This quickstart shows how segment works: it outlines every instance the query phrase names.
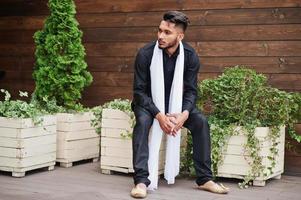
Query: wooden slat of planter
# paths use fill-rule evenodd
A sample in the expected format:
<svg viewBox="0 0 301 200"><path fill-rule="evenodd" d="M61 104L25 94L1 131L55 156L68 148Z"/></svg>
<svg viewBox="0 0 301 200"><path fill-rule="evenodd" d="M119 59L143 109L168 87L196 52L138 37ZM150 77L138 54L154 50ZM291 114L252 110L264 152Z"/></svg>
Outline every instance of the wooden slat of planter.
<svg viewBox="0 0 301 200"><path fill-rule="evenodd" d="M0 138L4 137L13 138L24 138L37 137L41 135L42 132L42 135L52 134L56 133L56 125L51 125L49 126L39 127L35 127L23 129L10 128L6 128L0 127Z"/></svg>
<svg viewBox="0 0 301 200"><path fill-rule="evenodd" d="M131 124L129 124L128 120L120 119L109 119L105 118L103 119L102 120L102 124L101 126L105 128L115 128L117 124L118 126L118 128L123 129L127 131L131 132L132 130Z"/></svg>
<svg viewBox="0 0 301 200"><path fill-rule="evenodd" d="M122 148L126 149L131 148L132 144L132 141L130 139L116 138L101 137L101 146L103 147L108 146L113 147Z"/></svg>
<svg viewBox="0 0 301 200"><path fill-rule="evenodd" d="M115 147L108 145L106 146L102 146L101 149L101 156L115 157L119 157L131 159L133 154L131 145L130 145L126 148L121 148ZM159 156L163 158L165 157L165 149L161 148L160 149Z"/></svg>
<svg viewBox="0 0 301 200"><path fill-rule="evenodd" d="M249 168L244 168L238 165L229 165L225 164L224 166L219 169L220 171L218 176L222 177L233 178L243 179L246 174L247 176ZM264 178L265 177L258 177L254 180L267 180L274 177L279 175L283 173L283 170L280 170L279 167L278 170L274 170L272 175L270 175ZM284 163L279 163L279 166L282 166L283 164ZM232 171L231 172L231 173L228 172Z"/></svg>
<svg viewBox="0 0 301 200"><path fill-rule="evenodd" d="M32 120L33 119L28 118L26 119L22 119L18 118L16 119L12 118L0 117L0 127L15 128L29 128L34 127L36 126ZM56 119L54 116L48 115L50 116L44 116L39 119L42 119L41 123L37 124L37 126L43 126L52 125L56 124Z"/></svg>
<svg viewBox="0 0 301 200"><path fill-rule="evenodd" d="M114 138L120 138L122 137L121 134L127 134L128 132L126 130L118 128L106 128L102 127L101 132L101 137Z"/></svg>
<svg viewBox="0 0 301 200"><path fill-rule="evenodd" d="M132 165L132 159L121 157L105 156L101 156L101 162L100 160L101 165L110 166L120 167L127 168L133 168ZM159 160L159 169L164 167L164 163L161 157Z"/></svg>
<svg viewBox="0 0 301 200"><path fill-rule="evenodd" d="M29 167L34 165L38 165L42 163L47 163L50 161L55 161L56 155L55 151L51 153L45 154L37 156L32 157L28 157L20 160L19 158L14 158L2 157L0 160L0 166L3 167L9 167L13 166L17 168L24 168Z"/></svg>
<svg viewBox="0 0 301 200"><path fill-rule="evenodd" d="M93 117L94 119L94 116L92 112L84 112L82 113L73 114L65 113L61 113L57 114L57 120L60 122L85 122L90 121Z"/></svg>
<svg viewBox="0 0 301 200"><path fill-rule="evenodd" d="M105 108L104 110L103 108L102 115L102 119L116 119L129 120L127 121L131 120L129 115L126 113L122 111L114 109ZM120 128L122 128L121 126Z"/></svg>
<svg viewBox="0 0 301 200"><path fill-rule="evenodd" d="M75 131L69 132L58 131L57 133L59 138L64 138L65 141L70 141L86 139L91 138L99 138L99 135L94 131L96 130L81 130L79 131Z"/></svg>
<svg viewBox="0 0 301 200"><path fill-rule="evenodd" d="M56 143L52 143L54 144L48 144L40 146L35 146L31 148L22 149L10 148L4 147L0 147L0 157L17 158L21 159L25 158L30 157L41 155L49 153L56 152Z"/></svg>
<svg viewBox="0 0 301 200"><path fill-rule="evenodd" d="M91 126L91 122L89 121L84 121L82 122L71 123L65 122L58 122L57 126L57 130L59 131L66 132L71 131L69 132L75 131L86 130L90 130L94 128Z"/></svg>
<svg viewBox="0 0 301 200"><path fill-rule="evenodd" d="M13 177L15 172L26 172L32 170L41 168L45 167L49 167L49 170L53 170L54 168L55 163L54 161L52 162L48 162L40 164L30 166L26 167L15 167L7 166L9 167L5 166L0 166L0 170L2 171L6 171L13 172ZM21 176L23 175L19 176L17 177L23 177ZM23 176L25 175L24 173Z"/></svg>
<svg viewBox="0 0 301 200"><path fill-rule="evenodd" d="M37 137L27 138L23 139L5 138L1 138L0 142L0 146L2 147L17 148L30 148L35 147L41 145L52 144L56 142L56 134L50 134L48 135L44 135Z"/></svg>
<svg viewBox="0 0 301 200"><path fill-rule="evenodd" d="M60 162L71 162L80 160L84 159L93 158L97 158L99 155L99 145L94 145L82 147L78 148L70 149L62 149L58 151L57 152L57 161Z"/></svg>
<svg viewBox="0 0 301 200"><path fill-rule="evenodd" d="M66 142L63 138L59 138L58 136L57 141L57 143L60 148L59 147L58 152L60 149L75 149L88 147L93 146L98 146L99 144L99 137L85 139L83 140L75 140ZM62 144L62 148L61 147Z"/></svg>

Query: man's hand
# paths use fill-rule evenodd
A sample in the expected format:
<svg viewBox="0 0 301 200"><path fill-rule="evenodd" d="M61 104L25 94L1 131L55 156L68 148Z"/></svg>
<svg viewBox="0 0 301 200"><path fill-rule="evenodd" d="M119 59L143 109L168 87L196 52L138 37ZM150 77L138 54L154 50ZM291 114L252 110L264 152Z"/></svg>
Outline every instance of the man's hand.
<svg viewBox="0 0 301 200"><path fill-rule="evenodd" d="M161 113L158 113L155 117L158 121L162 130L167 134L174 135L176 134L173 131L173 130L175 126L171 121L171 118L166 116L166 115L160 112Z"/></svg>
<svg viewBox="0 0 301 200"><path fill-rule="evenodd" d="M173 135L175 135L179 129L180 129L184 126L183 125L188 118L189 116L189 112L186 110L181 113L167 114L167 115L170 119L171 122L175 125L173 129L172 130Z"/></svg>

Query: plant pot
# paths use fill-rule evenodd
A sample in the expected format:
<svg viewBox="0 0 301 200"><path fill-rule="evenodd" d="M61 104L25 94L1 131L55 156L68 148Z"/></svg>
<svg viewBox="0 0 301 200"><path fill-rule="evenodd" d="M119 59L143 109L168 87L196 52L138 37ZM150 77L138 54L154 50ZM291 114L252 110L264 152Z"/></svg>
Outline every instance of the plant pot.
<svg viewBox="0 0 301 200"><path fill-rule="evenodd" d="M86 112L82 113L78 113L74 114L66 113L61 113L57 114L57 135L58 133L57 142L57 157L56 161L60 163L60 166L65 167L71 167L73 164L73 162L90 159L93 159L93 162L98 161L99 156L100 142L100 137L95 131L94 127L91 126L91 121L94 117L93 112Z"/></svg>
<svg viewBox="0 0 301 200"><path fill-rule="evenodd" d="M101 172L106 174L110 174L115 171L120 172L126 173L130 173L134 172L132 164L132 139L129 137L124 137L121 135L127 135L128 133L132 133L133 129L131 126L131 120L129 116L124 112L119 110L109 109L103 109L102 114L101 137L101 160L100 164ZM161 144L160 151L159 165L158 174L163 174L164 170L165 156L166 137L163 137ZM182 141L181 143L184 148L185 145L186 137L182 137ZM185 136L186 131L183 131L183 136Z"/></svg>
<svg viewBox="0 0 301 200"><path fill-rule="evenodd" d="M228 143L226 150L223 155L224 157L223 162L218 168L218 177L225 177L242 179L249 174L248 173L251 168L249 162L251 162L250 156L246 155L244 148L244 144L247 142L247 138L240 127L237 127L239 134L230 137ZM267 176L256 177L254 181L253 180L253 185L258 186L264 186L266 181L271 178L280 179L282 174L284 170L284 155L285 127L282 126L280 130L281 134L277 141L280 143L276 147L278 150L278 154L276 157L276 165L273 169L273 173ZM270 154L270 148L272 147L272 143L268 136L270 129L267 127L257 127L255 130L255 136L259 139L260 143L261 149L259 153L262 158L262 163L265 167L264 172L268 171L267 167L271 166L271 160L267 159Z"/></svg>
<svg viewBox="0 0 301 200"><path fill-rule="evenodd" d="M26 172L35 169L41 168L48 167L48 170L53 170L54 168L56 156L56 117L51 115L42 117L42 122L35 125L32 119L14 119L10 118L0 117L0 170L5 171L12 172L12 177L24 177Z"/></svg>

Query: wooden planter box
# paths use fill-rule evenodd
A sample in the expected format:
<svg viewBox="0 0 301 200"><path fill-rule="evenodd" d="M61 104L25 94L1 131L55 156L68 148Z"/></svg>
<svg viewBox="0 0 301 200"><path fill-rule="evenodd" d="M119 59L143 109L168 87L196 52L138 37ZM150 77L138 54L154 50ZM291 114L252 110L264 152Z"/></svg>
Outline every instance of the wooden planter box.
<svg viewBox="0 0 301 200"><path fill-rule="evenodd" d="M53 170L54 168L56 156L56 117L51 115L42 117L43 121L39 124L35 125L31 119L16 119L0 117L0 170L5 171L12 172L12 177L24 177L26 172L35 169L41 168L48 167L48 170Z"/></svg>
<svg viewBox="0 0 301 200"><path fill-rule="evenodd" d="M244 147L243 147L247 140L246 136L243 134L242 130L238 127L240 134L233 136L229 139L227 148L224 154L224 161L218 168L218 177L225 177L243 179L248 173L251 168L247 160L252 160L246 155L244 155ZM284 157L285 135L285 127L281 127L281 135L279 139L279 143L277 147L278 149L278 155L275 160L276 160L276 165L274 169L272 174L267 177L258 177L253 181L253 185L258 186L264 186L266 181L271 178L280 179L282 174L284 170ZM271 142L267 136L270 131L268 127L259 127L255 129L255 134L260 141L261 149L260 154L263 158L263 164L265 167L265 171L268 172L267 167L271 165L271 161L267 158L270 154L270 147L272 147Z"/></svg>
<svg viewBox="0 0 301 200"><path fill-rule="evenodd" d="M73 162L89 159L93 159L93 162L98 161L99 156L100 142L100 136L95 132L95 128L91 126L91 121L94 117L93 112L87 112L83 113L75 113L77 114L61 113L57 114L57 157L56 161L60 163L60 166L65 167L71 167L73 164Z"/></svg>
<svg viewBox="0 0 301 200"><path fill-rule="evenodd" d="M132 164L132 139L127 137L127 138L120 136L128 132L132 133L131 121L129 116L126 113L119 110L109 109L103 109L102 116L101 141L101 155L100 168L102 173L106 174L110 174L115 171L117 172L130 173L134 172ZM159 164L159 175L164 173L165 156L165 152L166 138L164 137L161 142ZM182 137L182 146L185 145L184 141L187 137ZM185 136L186 131L183 131L183 136Z"/></svg>

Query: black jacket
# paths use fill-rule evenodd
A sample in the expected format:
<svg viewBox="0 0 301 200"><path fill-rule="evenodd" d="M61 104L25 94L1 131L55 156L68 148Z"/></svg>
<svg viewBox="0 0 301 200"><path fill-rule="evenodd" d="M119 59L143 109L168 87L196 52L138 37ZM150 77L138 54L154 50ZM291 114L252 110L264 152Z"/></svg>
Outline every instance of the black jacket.
<svg viewBox="0 0 301 200"><path fill-rule="evenodd" d="M133 110L136 105L138 105L149 111L154 117L160 112L153 102L151 94L150 68L153 52L156 42L151 42L140 49L137 54L135 62L134 84L133 87L133 99L132 106ZM191 46L184 42L183 41L184 53L184 83L182 111L187 110L190 112L195 106L197 98L197 77L200 66L198 56L195 51Z"/></svg>

